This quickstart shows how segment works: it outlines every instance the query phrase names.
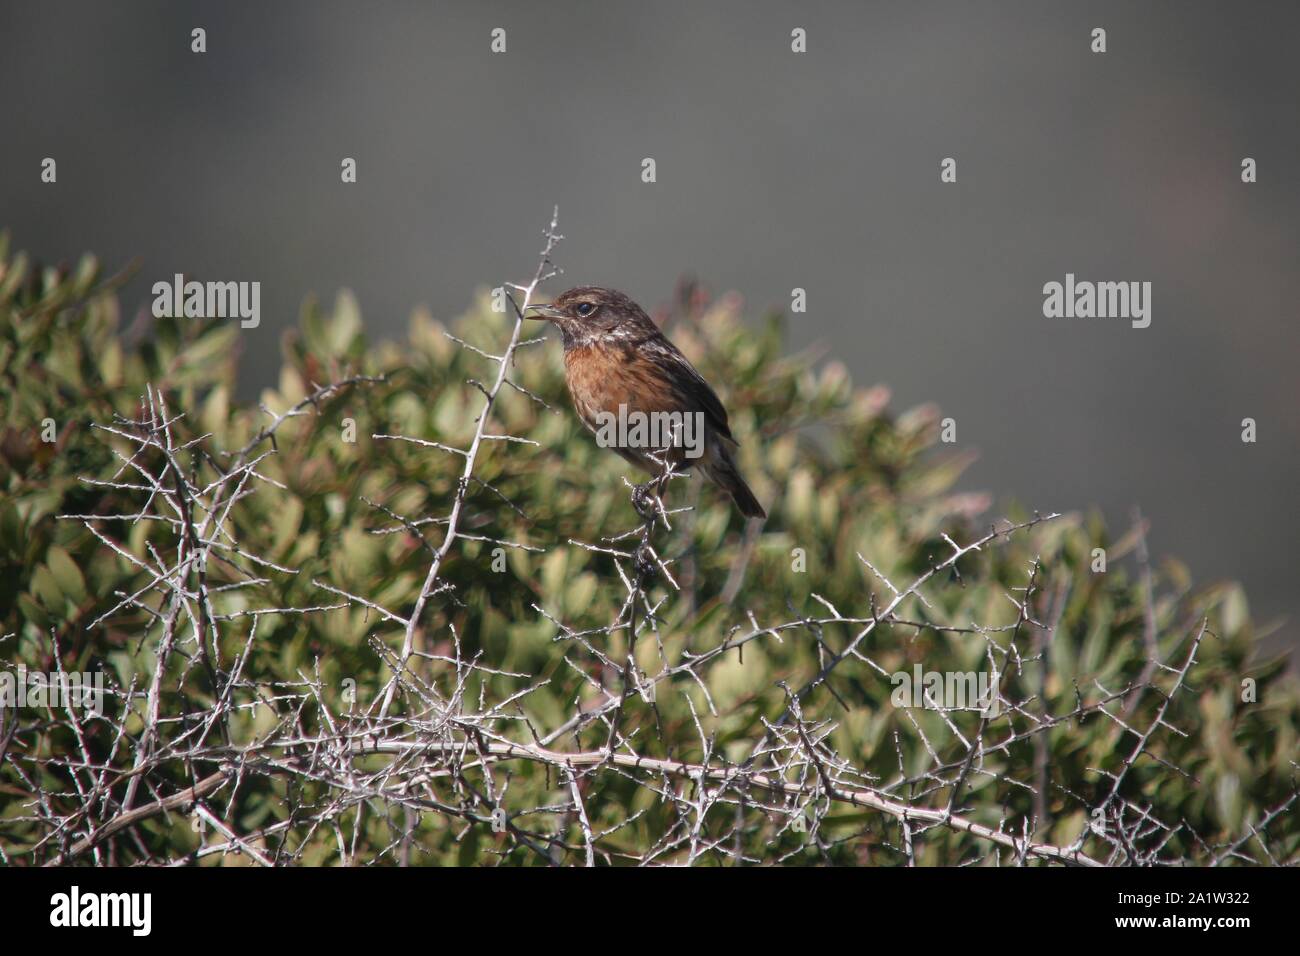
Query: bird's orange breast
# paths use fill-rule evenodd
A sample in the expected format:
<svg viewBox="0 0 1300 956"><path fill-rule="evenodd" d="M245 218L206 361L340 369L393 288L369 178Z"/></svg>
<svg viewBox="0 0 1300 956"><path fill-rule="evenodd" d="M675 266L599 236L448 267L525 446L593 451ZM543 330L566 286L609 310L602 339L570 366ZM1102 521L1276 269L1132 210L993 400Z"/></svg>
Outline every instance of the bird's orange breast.
<svg viewBox="0 0 1300 956"><path fill-rule="evenodd" d="M630 412L686 411L649 361L637 357L635 351L617 344L596 342L568 349L565 354L566 381L575 409L582 418L590 423L599 412L618 413L621 404Z"/></svg>

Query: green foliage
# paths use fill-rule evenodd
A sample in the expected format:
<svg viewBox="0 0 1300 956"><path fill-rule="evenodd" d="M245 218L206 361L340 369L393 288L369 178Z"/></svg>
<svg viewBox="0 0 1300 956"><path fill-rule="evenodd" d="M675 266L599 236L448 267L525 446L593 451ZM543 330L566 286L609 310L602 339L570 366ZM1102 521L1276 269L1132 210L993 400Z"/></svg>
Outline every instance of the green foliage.
<svg viewBox="0 0 1300 956"><path fill-rule="evenodd" d="M83 480L119 481L130 441L90 425L136 418L147 386L161 394L195 456L224 460L319 385L362 374L386 380L346 388L279 427L254 493L232 507L228 527L243 551L271 563L256 587L220 590L246 577L215 561L207 571L217 613L346 604L318 582L409 615L444 525L421 524L422 541L368 501L411 519L446 517L456 494L463 457L373 434L410 436L464 449L473 435L490 361L448 338L439 322L417 313L404 342L369 343L354 299L343 293L329 310L308 303L298 329L285 337L280 381L251 404L234 400L238 323L189 320L138 321L121 330L118 301L89 256L69 275L37 271L4 246L0 248L0 652L5 667L105 671L119 688L147 686L157 655L158 617L132 605L91 626L103 614L150 583L137 565L170 539L165 522L120 518L85 522L56 515L134 515L146 508L147 493ZM951 790L926 783L935 759L960 762L965 752L947 720L967 737L979 732L980 717L894 707L887 673L988 670L986 643L1005 649L1014 636L1024 657L1046 654L1006 673L1003 690L1035 717L1086 712L985 756L960 793L963 814L990 827L1045 811L1035 839L1066 846L1077 839L1137 738L1096 707L1144 676L1150 614L1160 661L1176 670L1207 621L1195 664L1165 715L1166 723L1126 775L1120 795L1175 827L1163 855L1206 862L1294 794L1300 696L1280 662L1258 662L1245 596L1232 583L1196 588L1176 561L1157 566L1148 595L1133 532L1114 539L1097 518L1069 514L969 553L869 634L853 655L803 701L804 719L834 721L827 744L899 799L943 810ZM663 600L656 629L637 640L636 661L648 676L754 629L839 613L868 619L894 596L860 556L901 589L952 552L945 535L964 544L989 530L985 497L953 490L966 459L940 454L933 407L890 415L884 389L854 387L842 366L784 352L781 322L744 323L726 299L670 328L673 338L722 393L740 444L740 465L771 515L749 554L742 520L724 496L696 480L672 483L670 505L693 505L655 545L673 564L681 592L656 579L649 596ZM612 556L581 547L635 527L621 458L597 447L568 408L556 342L520 349L510 379L552 406L507 387L494 405L490 431L537 442L485 442L465 504L468 534L518 543L497 573L489 541L458 541L441 569L448 585L423 612L417 650L481 661L459 689L464 702L499 702L540 681L494 729L520 743L545 734L622 684L566 632L608 629L627 599ZM788 705L784 689L805 686L863 625L794 626L714 657L697 682L685 674L658 687L654 706L633 695L620 718L641 755L696 763L712 752L741 762ZM237 660L257 623L244 675L270 686L316 672L327 689L354 679L362 706L381 692L391 672L374 647L400 648L403 629L357 603L334 610L236 617L220 632L218 658ZM780 813L749 807L740 840L748 860L895 864L904 858L896 819L838 803L827 808L814 841ZM41 760L75 747L72 732L20 711L0 776L0 847L12 862L45 859L31 805L33 785L57 800L72 789L68 773ZM640 857L678 823L675 807L630 773L591 775L582 794L593 829L608 832L599 845L611 862ZM520 841L454 813L415 816L413 863L540 862ZM230 825L245 834L325 801L325 787L272 773L248 776L231 800ZM158 814L110 847L118 863L193 853L200 840L182 816ZM519 760L492 770L512 816L569 799L569 787L546 766ZM940 826L916 837L917 863L950 864L988 857L989 843ZM340 862L336 834L302 820L257 845L286 847L311 865ZM193 712L210 703L213 687L178 654L162 690L164 712ZM1104 705L1140 732L1150 725L1177 675L1160 667L1149 690ZM487 295L454 334L489 353L500 352L513 321L490 310ZM391 859L394 820L351 808L339 820L360 829L356 857ZM89 721L84 730L96 758L126 769L133 741L114 743L108 722ZM1295 860L1300 833L1290 809L1269 824L1266 843L1277 860ZM156 767L150 789L164 795L213 770L176 763ZM234 748L266 732L271 716L244 709L229 724ZM446 697L458 687L454 667L426 657L413 666ZM1011 711L989 722L984 743L1031 728L1026 715ZM558 860L582 861L580 821L565 815ZM586 752L604 747L607 731L600 724L551 745ZM443 805L473 808L473 794L449 781L431 783ZM627 628L590 637L615 662L626 658ZM719 805L702 830L716 835L735 825L735 807ZM1036 561L1029 607L1042 628L1014 626ZM1245 840L1236 858L1270 862L1259 840ZM1081 850L1104 860L1111 848L1091 834ZM739 562L747 562L738 591L723 596ZM1106 548L1108 570L1092 571L1093 549ZM320 712L305 708L304 729L320 728ZM109 790L120 799L126 778L108 774ZM57 440L42 442L42 420L53 419ZM1040 806L1027 785L1050 780ZM1243 680L1256 684L1254 702L1243 702Z"/></svg>

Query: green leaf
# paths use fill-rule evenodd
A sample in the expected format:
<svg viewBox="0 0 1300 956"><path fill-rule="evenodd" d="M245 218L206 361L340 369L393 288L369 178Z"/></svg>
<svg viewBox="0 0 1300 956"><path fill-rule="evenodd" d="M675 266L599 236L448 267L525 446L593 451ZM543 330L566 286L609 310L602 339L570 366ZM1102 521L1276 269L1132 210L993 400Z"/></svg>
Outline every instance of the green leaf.
<svg viewBox="0 0 1300 956"><path fill-rule="evenodd" d="M74 604L79 605L86 600L86 590L84 578L74 561L62 547L51 546L47 553L46 562L59 588Z"/></svg>

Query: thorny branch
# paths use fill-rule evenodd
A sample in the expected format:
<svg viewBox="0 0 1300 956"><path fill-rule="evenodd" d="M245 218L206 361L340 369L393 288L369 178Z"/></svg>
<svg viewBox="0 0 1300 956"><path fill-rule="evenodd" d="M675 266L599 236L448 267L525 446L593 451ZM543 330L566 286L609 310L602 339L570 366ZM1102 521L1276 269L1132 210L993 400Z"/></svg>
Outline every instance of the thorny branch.
<svg viewBox="0 0 1300 956"><path fill-rule="evenodd" d="M508 296L515 313L515 321L510 338L502 354L490 357L497 365L493 384L484 393L483 404L469 448L462 451L452 449L464 457L464 465L454 498L443 541L434 556L413 609L406 623L398 668L385 688L379 714L381 720L387 716L400 679L414 648L415 636L425 605L436 589L442 564L458 538L466 496L480 449L485 440L505 440L509 436L491 435L486 431L494 403L507 377L514 354L519 345L525 314L539 285L557 274L551 262L551 255L556 245L563 237L558 234L558 206L545 232L545 243L535 275L527 285L514 287L521 297L520 303L512 296Z"/></svg>

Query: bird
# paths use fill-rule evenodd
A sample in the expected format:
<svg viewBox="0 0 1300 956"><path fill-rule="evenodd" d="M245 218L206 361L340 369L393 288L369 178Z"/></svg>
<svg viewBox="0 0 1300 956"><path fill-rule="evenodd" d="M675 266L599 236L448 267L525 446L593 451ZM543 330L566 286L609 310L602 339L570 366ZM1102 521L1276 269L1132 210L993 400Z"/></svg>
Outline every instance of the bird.
<svg viewBox="0 0 1300 956"><path fill-rule="evenodd" d="M584 425L629 462L660 477L660 491L667 472L664 465L698 467L706 478L730 495L745 518L766 518L766 512L743 479L733 457L738 443L729 429L727 412L711 386L638 304L622 292L595 286L579 286L565 291L549 303L532 304L523 312L527 318L545 320L557 327L562 338L566 385L575 411ZM672 424L656 430L654 422Z"/></svg>

